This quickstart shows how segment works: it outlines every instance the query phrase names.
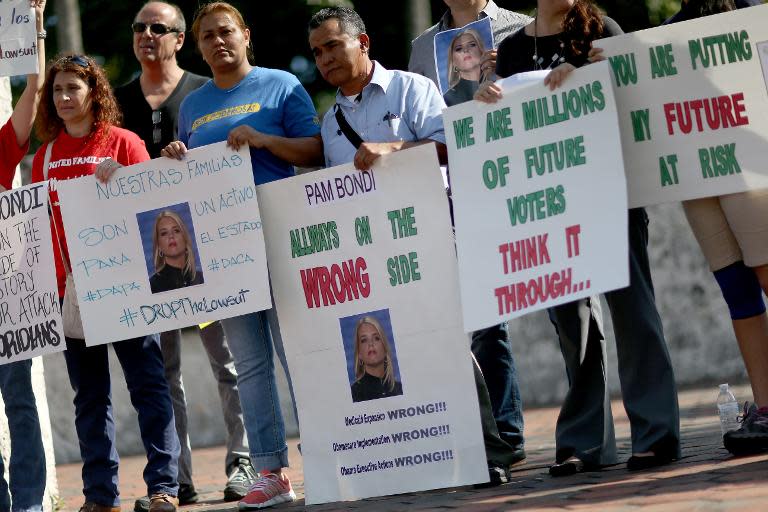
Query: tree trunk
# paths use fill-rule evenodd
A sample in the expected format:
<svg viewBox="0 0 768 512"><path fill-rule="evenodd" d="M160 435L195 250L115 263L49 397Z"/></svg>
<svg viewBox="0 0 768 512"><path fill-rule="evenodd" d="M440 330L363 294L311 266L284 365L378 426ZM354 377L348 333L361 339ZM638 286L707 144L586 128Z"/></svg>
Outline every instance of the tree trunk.
<svg viewBox="0 0 768 512"><path fill-rule="evenodd" d="M78 0L55 0L55 12L58 18L57 29L57 42L59 51L69 53L80 54L84 53L80 17L80 12Z"/></svg>
<svg viewBox="0 0 768 512"><path fill-rule="evenodd" d="M408 0L407 17L407 31L408 42L412 41L432 24L431 17L431 8L429 0Z"/></svg>

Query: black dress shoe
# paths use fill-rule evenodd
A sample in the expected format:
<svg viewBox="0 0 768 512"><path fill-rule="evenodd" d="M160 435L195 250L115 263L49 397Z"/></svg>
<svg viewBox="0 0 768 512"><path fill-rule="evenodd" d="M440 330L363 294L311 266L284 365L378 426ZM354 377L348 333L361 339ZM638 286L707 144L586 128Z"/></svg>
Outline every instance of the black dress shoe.
<svg viewBox="0 0 768 512"><path fill-rule="evenodd" d="M179 505L184 505L196 503L199 501L199 496L193 484L180 484L178 494Z"/></svg>
<svg viewBox="0 0 768 512"><path fill-rule="evenodd" d="M662 453L658 454L654 454L645 456L636 456L634 455L629 458L627 462L627 469L631 471L635 471L649 469L657 467L671 463L676 458Z"/></svg>
<svg viewBox="0 0 768 512"><path fill-rule="evenodd" d="M500 466L498 466L494 463L488 462L489 481L488 482L476 484L472 487L476 489L481 489L495 487L509 482L509 474L508 470Z"/></svg>
<svg viewBox="0 0 768 512"><path fill-rule="evenodd" d="M585 466L583 461L576 457L570 457L570 458L560 463L553 464L549 469L549 474L554 477L559 477L568 476L585 471Z"/></svg>
<svg viewBox="0 0 768 512"><path fill-rule="evenodd" d="M515 449L509 462L510 467L515 466L522 463L527 459L527 455L523 447Z"/></svg>

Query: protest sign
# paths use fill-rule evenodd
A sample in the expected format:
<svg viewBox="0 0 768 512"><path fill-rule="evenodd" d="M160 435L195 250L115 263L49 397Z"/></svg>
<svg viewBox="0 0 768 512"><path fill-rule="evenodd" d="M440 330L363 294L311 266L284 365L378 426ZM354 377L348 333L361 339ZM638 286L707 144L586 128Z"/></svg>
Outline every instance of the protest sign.
<svg viewBox="0 0 768 512"><path fill-rule="evenodd" d="M766 54L760 51L768 41L768 4L596 41L593 46L602 48L611 65L624 152L630 207L720 195L768 187L768 168L765 164L765 149L768 144L768 73L764 74Z"/></svg>
<svg viewBox="0 0 768 512"><path fill-rule="evenodd" d="M470 90L474 92L481 77L480 65L484 52L495 48L490 16L468 24L460 28L452 29L439 32L434 36L434 55L440 91L447 99L449 105L469 100L472 96Z"/></svg>
<svg viewBox="0 0 768 512"><path fill-rule="evenodd" d="M560 89L551 91L540 82L506 89L502 100L492 105L472 102L447 109L444 114L454 206L465 331L474 331L526 313L628 285L627 213L626 190L615 106L607 62L574 71Z"/></svg>
<svg viewBox="0 0 768 512"><path fill-rule="evenodd" d="M348 164L260 186L258 191L263 213L273 291L297 402L301 431L307 504L311 504L469 484L488 479L468 338L461 329L455 254L446 198L433 144L383 156L371 170L360 172ZM378 370L389 378L379 379Z"/></svg>
<svg viewBox="0 0 768 512"><path fill-rule="evenodd" d="M235 153L222 142L188 151L183 160L160 158L121 169L104 185L91 176L56 182L87 345L107 343L249 313L271 307L260 215L247 147Z"/></svg>
<svg viewBox="0 0 768 512"><path fill-rule="evenodd" d="M8 76L29 74L38 72L38 44L34 9L30 7L28 0L7 0L0 2L0 76Z"/></svg>
<svg viewBox="0 0 768 512"><path fill-rule="evenodd" d="M48 192L47 183L39 183L0 193L0 365L65 350L65 347L56 278L51 234L48 213Z"/></svg>

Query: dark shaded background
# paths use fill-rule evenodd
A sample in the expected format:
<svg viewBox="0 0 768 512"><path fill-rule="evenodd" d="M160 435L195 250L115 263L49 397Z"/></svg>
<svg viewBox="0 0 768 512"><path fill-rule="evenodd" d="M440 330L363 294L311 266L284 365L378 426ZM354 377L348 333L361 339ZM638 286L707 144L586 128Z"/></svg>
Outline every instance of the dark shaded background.
<svg viewBox="0 0 768 512"><path fill-rule="evenodd" d="M315 69L307 43L306 22L319 7L309 6L307 0L283 0L277 1L236 0L231 2L240 9L252 31L257 65L291 70L298 75L321 109L331 92ZM100 57L115 85L122 84L137 74L139 67L132 53L130 25L136 12L143 3L138 1L122 2L111 0L80 0L80 6L85 52ZM386 67L405 69L411 44L406 21L408 1L404 0L359 0L352 3L365 21L372 39L372 55ZM598 4L627 31L645 28L674 12L680 3L672 0L604 0ZM209 70L195 50L189 33L188 42L178 57L182 67L209 76ZM536 1L520 0L497 0L498 6L531 14ZM195 10L201 2L197 0L177 0L184 13L190 26ZM55 43L56 17L49 16L49 56L56 53ZM432 22L436 22L446 9L442 0L431 0Z"/></svg>

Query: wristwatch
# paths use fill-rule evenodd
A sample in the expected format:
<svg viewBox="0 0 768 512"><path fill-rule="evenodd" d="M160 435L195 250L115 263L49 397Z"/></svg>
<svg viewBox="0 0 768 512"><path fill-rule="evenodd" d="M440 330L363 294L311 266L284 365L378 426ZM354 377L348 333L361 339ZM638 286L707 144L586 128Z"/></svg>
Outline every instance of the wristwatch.
<svg viewBox="0 0 768 512"><path fill-rule="evenodd" d="M41 29L38 33L37 31L37 39L46 39L47 35L47 31L45 29Z"/></svg>

